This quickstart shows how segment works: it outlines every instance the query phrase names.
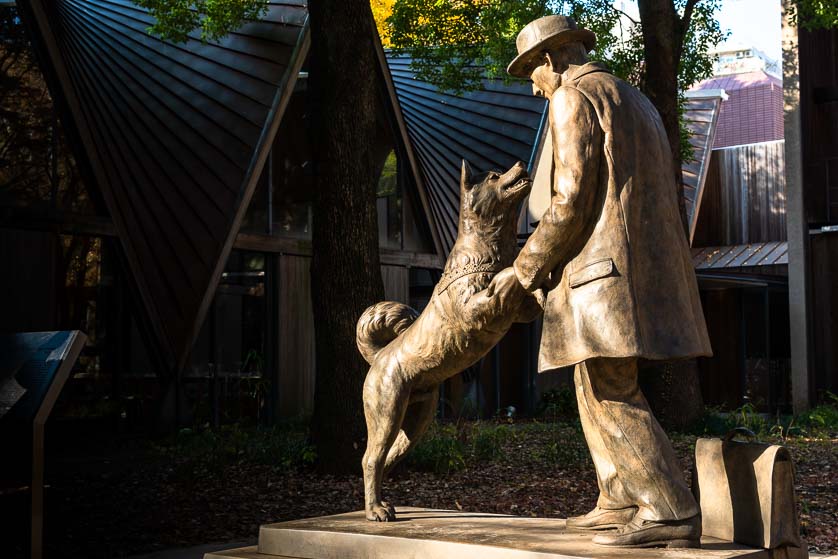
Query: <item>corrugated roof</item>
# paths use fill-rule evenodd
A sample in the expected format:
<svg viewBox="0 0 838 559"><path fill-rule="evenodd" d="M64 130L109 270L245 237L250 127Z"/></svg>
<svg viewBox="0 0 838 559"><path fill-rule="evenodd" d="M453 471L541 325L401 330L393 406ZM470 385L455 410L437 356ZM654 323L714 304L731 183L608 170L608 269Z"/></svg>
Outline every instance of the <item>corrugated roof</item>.
<svg viewBox="0 0 838 559"><path fill-rule="evenodd" d="M700 248L692 249L694 268L698 270L724 269L763 266L788 264L788 243L784 242L770 242L728 246Z"/></svg>
<svg viewBox="0 0 838 559"><path fill-rule="evenodd" d="M723 89L729 94L734 91L749 88L756 86L773 84L782 87L782 80L761 70L758 71L730 74L722 76L712 77L702 81L692 89L694 90L715 89Z"/></svg>
<svg viewBox="0 0 838 559"><path fill-rule="evenodd" d="M710 163L718 119L725 94L722 90L713 90L704 95L699 92L694 92L688 95L684 105L684 118L685 124L691 135L689 141L693 148L693 160L683 162L682 169L685 202L691 243L696 227L708 168Z"/></svg>
<svg viewBox="0 0 838 559"><path fill-rule="evenodd" d="M712 147L716 148L778 140L783 139L783 99L782 80L763 71L751 72L714 77L699 83L690 93L699 92L703 90L723 88L730 97L723 105L719 115L716 138Z"/></svg>
<svg viewBox="0 0 838 559"><path fill-rule="evenodd" d="M306 4L303 0L270 1L263 21L249 23L219 42L202 42L196 33L183 45L170 44L147 34L153 19L129 0L23 0L18 3L42 55L42 64L61 89L52 93L68 107L69 123L77 132L116 227L165 364L173 370L185 361L218 281L299 70L308 41Z"/></svg>
<svg viewBox="0 0 838 559"><path fill-rule="evenodd" d="M452 247L457 235L459 207L459 179L462 158L468 160L475 169L484 171L492 169L505 170L518 161L530 162L537 141L546 101L532 95L531 85L521 82L506 85L501 79L485 80L484 90L467 93L460 96L441 92L435 86L417 79L409 67L411 58L388 53L388 61L393 81L412 144L419 161L428 193L431 212L446 254Z"/></svg>

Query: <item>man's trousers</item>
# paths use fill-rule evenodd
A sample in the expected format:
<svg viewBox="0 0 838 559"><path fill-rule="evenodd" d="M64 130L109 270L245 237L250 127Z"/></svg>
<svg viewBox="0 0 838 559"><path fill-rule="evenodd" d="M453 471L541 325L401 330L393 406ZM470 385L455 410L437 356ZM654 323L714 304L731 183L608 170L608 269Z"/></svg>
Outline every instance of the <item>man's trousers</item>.
<svg viewBox="0 0 838 559"><path fill-rule="evenodd" d="M687 519L699 513L699 509L683 478L683 473L669 440L651 411L638 385L637 358L611 359L588 359L576 366L574 376L581 423L596 470L600 492L598 506L604 509L620 509L633 506L638 506L638 519L667 521Z"/></svg>

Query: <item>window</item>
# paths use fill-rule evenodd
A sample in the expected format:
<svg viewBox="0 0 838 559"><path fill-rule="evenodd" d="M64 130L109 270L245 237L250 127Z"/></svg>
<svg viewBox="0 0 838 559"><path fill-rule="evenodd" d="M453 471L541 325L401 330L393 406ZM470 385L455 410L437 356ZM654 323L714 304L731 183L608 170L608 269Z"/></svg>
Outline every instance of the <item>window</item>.
<svg viewBox="0 0 838 559"><path fill-rule="evenodd" d="M387 156L379 180L377 191L377 203L379 243L382 247L402 249L402 195L398 170L398 160L395 150L391 150Z"/></svg>

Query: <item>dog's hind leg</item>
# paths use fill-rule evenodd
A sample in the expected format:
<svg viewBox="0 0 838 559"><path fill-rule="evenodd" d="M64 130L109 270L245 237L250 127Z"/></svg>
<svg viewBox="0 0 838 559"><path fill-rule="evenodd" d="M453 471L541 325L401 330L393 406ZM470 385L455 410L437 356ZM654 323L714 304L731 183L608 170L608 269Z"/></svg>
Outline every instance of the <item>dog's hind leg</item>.
<svg viewBox="0 0 838 559"><path fill-rule="evenodd" d="M419 441L435 418L440 392L436 389L422 398L411 402L406 410L401 429L396 439L388 452L384 468L384 478L390 471Z"/></svg>
<svg viewBox="0 0 838 559"><path fill-rule="evenodd" d="M381 487L384 474L384 467L387 455L399 433L409 401L409 388L404 384L398 365L395 364L387 370L374 365L368 374L364 386L364 407L367 426L367 446L362 462L365 491L365 503L366 519L385 522L395 519L395 508L382 501Z"/></svg>

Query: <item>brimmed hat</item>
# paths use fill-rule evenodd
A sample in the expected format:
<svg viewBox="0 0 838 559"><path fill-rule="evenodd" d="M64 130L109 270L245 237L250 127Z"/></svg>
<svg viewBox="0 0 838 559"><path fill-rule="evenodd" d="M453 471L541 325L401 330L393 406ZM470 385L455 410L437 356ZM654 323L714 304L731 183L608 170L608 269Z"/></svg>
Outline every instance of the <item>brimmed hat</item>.
<svg viewBox="0 0 838 559"><path fill-rule="evenodd" d="M510 75L518 77L529 77L538 62L539 55L544 51L572 41L581 41L588 51L592 50L596 43L596 34L586 29L579 29L572 18L559 15L550 15L535 20L526 25L517 36L516 44L519 55L509 64L507 70Z"/></svg>

